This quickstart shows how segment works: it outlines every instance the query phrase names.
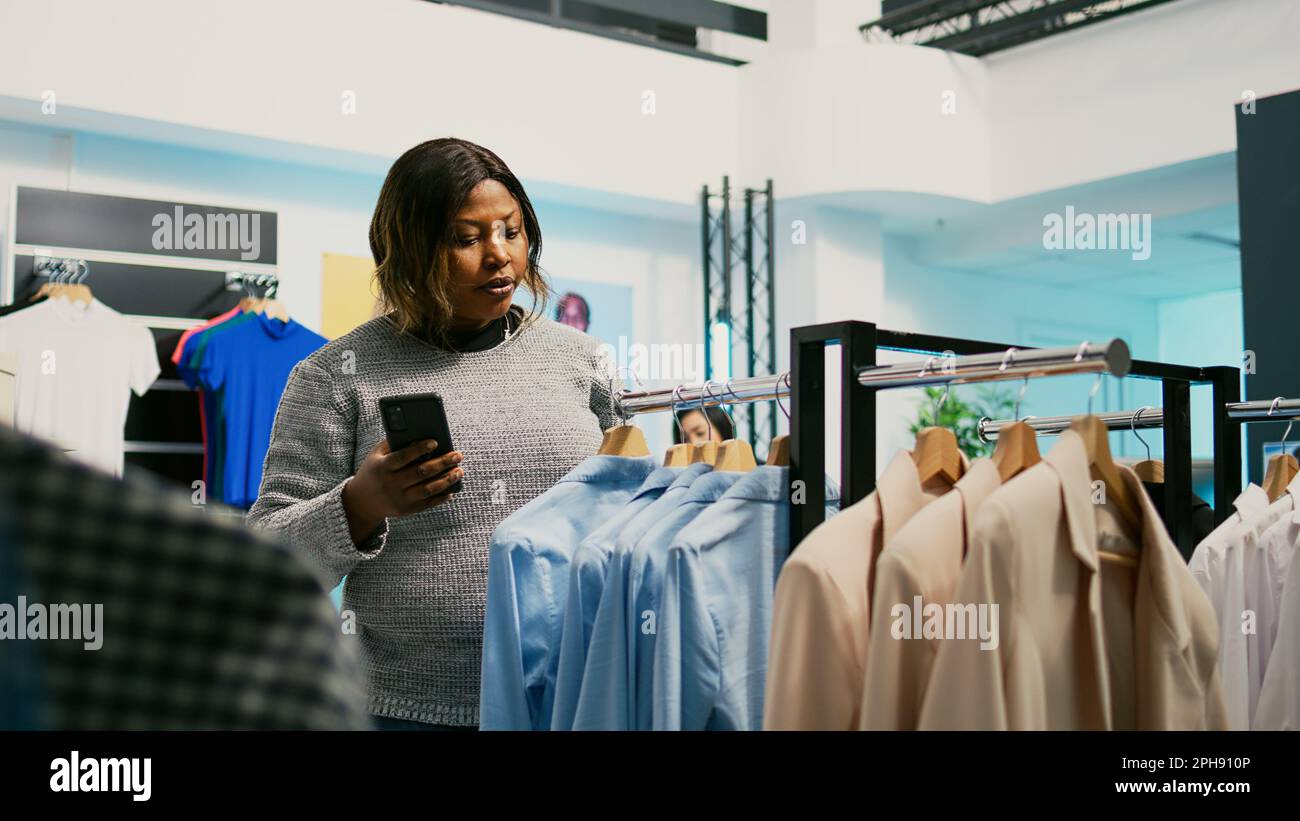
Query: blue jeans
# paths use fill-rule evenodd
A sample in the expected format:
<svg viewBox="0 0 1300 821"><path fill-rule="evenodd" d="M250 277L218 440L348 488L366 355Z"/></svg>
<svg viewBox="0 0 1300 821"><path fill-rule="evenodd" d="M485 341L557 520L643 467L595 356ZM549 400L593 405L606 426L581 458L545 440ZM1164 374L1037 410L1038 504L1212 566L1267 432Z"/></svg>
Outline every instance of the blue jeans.
<svg viewBox="0 0 1300 821"><path fill-rule="evenodd" d="M372 715L373 729L379 731L478 731L478 726L462 726L434 724L412 720Z"/></svg>

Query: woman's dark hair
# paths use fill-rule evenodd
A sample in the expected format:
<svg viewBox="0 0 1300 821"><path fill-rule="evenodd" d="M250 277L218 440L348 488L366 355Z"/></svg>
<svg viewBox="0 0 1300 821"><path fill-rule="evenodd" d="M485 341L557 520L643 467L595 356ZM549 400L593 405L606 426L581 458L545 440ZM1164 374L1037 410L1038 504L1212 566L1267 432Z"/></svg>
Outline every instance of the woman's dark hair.
<svg viewBox="0 0 1300 821"><path fill-rule="evenodd" d="M712 425L722 436L723 440L729 440L734 438L734 427L729 416L719 408L711 406L703 409ZM683 444L684 440L680 424L673 424L673 444ZM687 414L701 411L698 407L677 412L678 422L682 422Z"/></svg>
<svg viewBox="0 0 1300 821"><path fill-rule="evenodd" d="M552 294L539 263L543 240L535 211L519 180L494 152L468 141L454 138L442 138L423 142L401 155L390 169L381 190L370 226L369 237L383 309L393 313L400 328L450 349L448 333L457 283L450 281L449 264L454 235L452 221L476 185L489 178L502 184L518 202L528 247L528 261L519 283L534 295L534 305L523 324L545 314Z"/></svg>

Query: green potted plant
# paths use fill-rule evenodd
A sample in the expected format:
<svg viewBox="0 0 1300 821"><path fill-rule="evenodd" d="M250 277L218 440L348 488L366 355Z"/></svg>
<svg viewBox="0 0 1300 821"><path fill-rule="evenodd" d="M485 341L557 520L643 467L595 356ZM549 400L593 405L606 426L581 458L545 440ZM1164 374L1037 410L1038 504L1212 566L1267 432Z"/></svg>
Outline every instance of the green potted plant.
<svg viewBox="0 0 1300 821"><path fill-rule="evenodd" d="M979 438L977 426L980 419L986 417L997 420L1011 418L1014 412L1015 401L1013 393L988 386L975 386L973 398L961 396L958 388L951 389L947 398L939 408L937 422L934 410L944 393L944 387L924 387L925 399L919 405L916 419L911 422L909 430L914 434L926 427L936 426L948 428L954 432L960 449L971 459L991 455L995 446L995 442L984 442Z"/></svg>

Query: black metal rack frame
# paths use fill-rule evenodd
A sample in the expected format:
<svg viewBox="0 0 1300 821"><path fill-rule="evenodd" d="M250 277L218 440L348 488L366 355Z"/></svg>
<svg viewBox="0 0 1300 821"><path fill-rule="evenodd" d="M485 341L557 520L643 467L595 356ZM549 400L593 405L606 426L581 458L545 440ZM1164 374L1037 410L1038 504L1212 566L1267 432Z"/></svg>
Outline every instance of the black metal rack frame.
<svg viewBox="0 0 1300 821"><path fill-rule="evenodd" d="M881 329L871 322L848 321L799 327L791 329L791 413L790 430L791 488L803 487L803 504L792 505L789 540L793 550L824 518L825 432L825 346L838 343L841 347L841 448L840 504L842 509L861 500L874 489L876 464L876 389L862 385L857 377L860 370L877 366L876 352L881 349L929 354L953 353L959 356L998 353L1020 346ZM1165 514L1173 540L1185 557L1196 547L1190 525L1192 475L1190 385L1211 384L1213 389L1215 523L1223 521L1240 490L1241 445L1238 426L1227 415L1226 404L1240 400L1240 370L1232 367L1199 368L1133 359L1128 376L1161 380L1164 417Z"/></svg>

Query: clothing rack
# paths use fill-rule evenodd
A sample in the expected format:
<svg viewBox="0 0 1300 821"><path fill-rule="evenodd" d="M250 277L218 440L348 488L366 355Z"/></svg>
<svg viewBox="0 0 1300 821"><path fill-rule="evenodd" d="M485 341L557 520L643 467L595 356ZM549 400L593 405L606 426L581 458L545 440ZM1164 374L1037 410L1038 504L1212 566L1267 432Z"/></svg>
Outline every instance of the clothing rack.
<svg viewBox="0 0 1300 821"><path fill-rule="evenodd" d="M791 486L803 488L803 504L792 506L790 543L794 548L823 520L825 456L825 346L832 343L841 345L841 508L857 503L874 489L876 462L876 391L881 388L957 383L1088 372L1156 379L1162 382L1162 418L1165 470L1165 510L1173 540L1186 557L1194 547L1190 519L1192 499L1190 385L1207 383L1213 386L1215 459L1215 519L1221 523L1240 490L1240 438L1228 423L1228 406L1240 399L1239 369L1227 367L1199 368L1129 359L1127 346L1118 339L1104 345L1085 344L1073 349L1037 349L973 340L887 330L868 322L848 321L793 328L791 332ZM880 349L930 354L932 366L922 374L913 363L879 366L875 354ZM934 365L935 359L952 361Z"/></svg>
<svg viewBox="0 0 1300 821"><path fill-rule="evenodd" d="M1131 358L1123 340L1044 349L882 329L869 322L849 321L792 328L790 372L654 390L619 390L613 399L621 416L709 405L727 405L788 398L790 402L790 452L791 488L802 487L804 503L792 506L790 521L791 546L797 546L821 521L825 503L825 346L840 344L841 419L840 508L859 502L874 489L876 463L875 394L879 389L1020 379L1053 375L1099 373L1157 380L1162 383L1162 407L1100 414L1110 430L1159 427L1163 429L1165 513L1173 540L1185 557L1195 548L1191 527L1192 477L1190 386L1209 383L1213 392L1214 488L1216 525L1224 520L1241 488L1241 436L1233 423L1300 418L1300 400L1281 400L1269 416L1271 401L1240 403L1240 370L1225 366L1199 368ZM882 365L875 362L878 349L927 354L924 359ZM1074 417L1026 418L1035 430L1063 430ZM995 425L1007 422L981 424L983 435L995 435Z"/></svg>

